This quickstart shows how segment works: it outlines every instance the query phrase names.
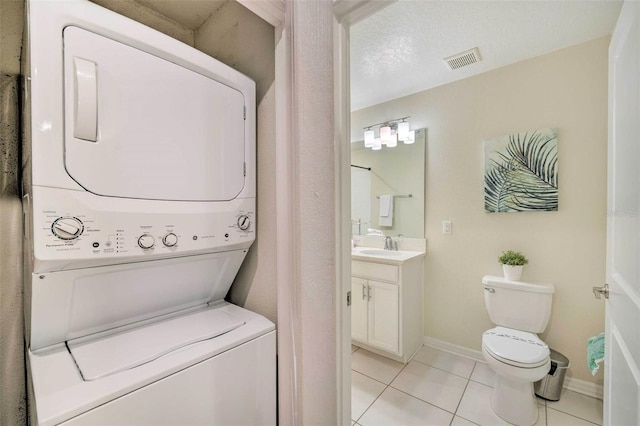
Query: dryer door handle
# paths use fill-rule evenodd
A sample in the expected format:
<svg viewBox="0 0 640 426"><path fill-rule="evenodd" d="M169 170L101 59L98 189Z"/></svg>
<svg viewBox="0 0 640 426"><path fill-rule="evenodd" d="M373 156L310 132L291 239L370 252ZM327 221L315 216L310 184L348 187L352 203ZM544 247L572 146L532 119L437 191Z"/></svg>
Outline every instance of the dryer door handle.
<svg viewBox="0 0 640 426"><path fill-rule="evenodd" d="M78 57L74 57L74 137L76 138L95 142L97 139L97 86L96 63Z"/></svg>

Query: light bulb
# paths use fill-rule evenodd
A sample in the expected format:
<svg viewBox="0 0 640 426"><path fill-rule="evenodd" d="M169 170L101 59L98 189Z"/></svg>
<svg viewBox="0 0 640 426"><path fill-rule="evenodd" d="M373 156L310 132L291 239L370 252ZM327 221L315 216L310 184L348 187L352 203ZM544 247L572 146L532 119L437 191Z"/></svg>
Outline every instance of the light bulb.
<svg viewBox="0 0 640 426"><path fill-rule="evenodd" d="M374 131L369 129L364 132L364 146L367 147L372 147L374 144Z"/></svg>
<svg viewBox="0 0 640 426"><path fill-rule="evenodd" d="M381 150L382 147L382 143L380 138L375 138L374 141L374 143L371 148L373 150Z"/></svg>
<svg viewBox="0 0 640 426"><path fill-rule="evenodd" d="M398 123L398 131L397 129L398 136L398 140L403 141L405 141L409 136L409 123L407 122L400 122L402 123Z"/></svg>
<svg viewBox="0 0 640 426"><path fill-rule="evenodd" d="M383 145L384 143L386 146L389 142L391 138L391 128L388 126L384 126L380 128L380 138Z"/></svg>

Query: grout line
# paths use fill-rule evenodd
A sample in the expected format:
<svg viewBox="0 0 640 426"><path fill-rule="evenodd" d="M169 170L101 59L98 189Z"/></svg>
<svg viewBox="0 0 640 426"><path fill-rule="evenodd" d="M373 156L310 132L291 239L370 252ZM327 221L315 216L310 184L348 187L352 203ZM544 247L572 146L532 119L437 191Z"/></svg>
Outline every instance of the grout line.
<svg viewBox="0 0 640 426"><path fill-rule="evenodd" d="M386 386L389 386L393 380L397 377L397 375L393 377L389 383L386 383L374 377L368 375L360 371L353 368L352 367L352 371L354 371L364 376L373 380ZM403 366L400 371L404 370L404 366Z"/></svg>
<svg viewBox="0 0 640 426"><path fill-rule="evenodd" d="M352 368L352 372L353 371L366 377L379 383L384 385L385 387L390 385L377 379L361 372Z"/></svg>
<svg viewBox="0 0 640 426"><path fill-rule="evenodd" d="M435 404L420 398L407 392L389 385L391 388L410 397L418 400L436 408L447 413L452 414L455 418L455 414L448 410Z"/></svg>
<svg viewBox="0 0 640 426"><path fill-rule="evenodd" d="M465 387L458 403L456 406L454 413L454 419L466 392L468 388L469 383L471 380L469 379L471 378L467 379L467 384L466 382ZM472 375L476 365L474 363L470 377Z"/></svg>
<svg viewBox="0 0 640 426"><path fill-rule="evenodd" d="M481 426L480 424L470 420L467 418L463 417L459 415L458 415L454 416L454 418L455 420L455 417L458 417L465 420L466 421L475 425Z"/></svg>
<svg viewBox="0 0 640 426"><path fill-rule="evenodd" d="M572 417L577 418L584 421L589 423L592 424L600 426L601 425L600 423L596 423L591 420L586 419L583 417L581 417L578 415L550 407L546 406L546 403L545 406L547 410L550 409L568 415Z"/></svg>
<svg viewBox="0 0 640 426"><path fill-rule="evenodd" d="M378 380L371 378L374 380L379 382L380 383L385 384L385 388L383 390L369 405L358 418L359 419L355 420L351 419L357 423L367 412L372 406L380 397L390 386L390 385L400 373L405 368L407 364L405 364L396 375L390 382L389 384L386 384ZM366 377L370 377L364 374Z"/></svg>
<svg viewBox="0 0 640 426"><path fill-rule="evenodd" d="M462 378L466 380L470 380L470 378L473 372L473 368L468 378L462 375L458 374L434 365L423 362L414 358L412 361L414 361L426 366L434 368L456 376Z"/></svg>

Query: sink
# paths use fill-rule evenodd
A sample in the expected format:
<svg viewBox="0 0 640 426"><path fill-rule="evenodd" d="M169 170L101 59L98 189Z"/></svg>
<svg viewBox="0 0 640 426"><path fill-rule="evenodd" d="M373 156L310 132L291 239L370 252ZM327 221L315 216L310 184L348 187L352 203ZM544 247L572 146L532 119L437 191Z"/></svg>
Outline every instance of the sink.
<svg viewBox="0 0 640 426"><path fill-rule="evenodd" d="M374 249L369 249L365 250L361 250L353 253L357 254L372 255L386 257L392 257L401 256L402 254L401 252L388 250Z"/></svg>

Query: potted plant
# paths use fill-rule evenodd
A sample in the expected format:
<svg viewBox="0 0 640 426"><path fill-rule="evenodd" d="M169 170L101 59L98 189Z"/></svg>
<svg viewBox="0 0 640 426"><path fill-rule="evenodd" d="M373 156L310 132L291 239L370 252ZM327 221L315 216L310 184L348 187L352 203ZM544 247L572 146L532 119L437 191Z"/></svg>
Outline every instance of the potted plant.
<svg viewBox="0 0 640 426"><path fill-rule="evenodd" d="M521 277L523 268L524 265L528 264L528 260L522 253L510 250L504 252L498 259L499 263L502 263L504 276L508 280L519 281Z"/></svg>

